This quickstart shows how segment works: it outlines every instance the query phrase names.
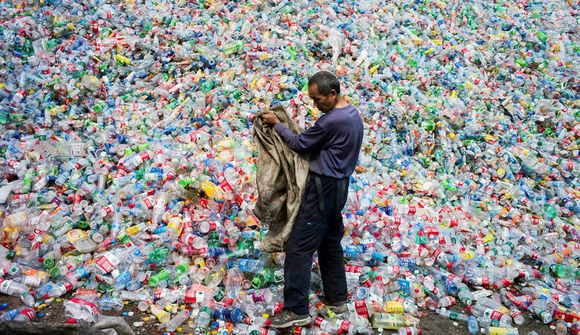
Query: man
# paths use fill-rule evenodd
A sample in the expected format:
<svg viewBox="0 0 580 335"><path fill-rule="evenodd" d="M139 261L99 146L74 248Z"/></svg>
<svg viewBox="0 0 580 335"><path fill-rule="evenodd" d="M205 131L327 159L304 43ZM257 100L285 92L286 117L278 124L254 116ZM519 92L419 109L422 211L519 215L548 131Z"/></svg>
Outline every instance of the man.
<svg viewBox="0 0 580 335"><path fill-rule="evenodd" d="M341 241L344 231L341 212L345 205L348 194L349 178L356 166L363 138L363 123L356 108L343 99L340 93L340 84L337 78L329 72L322 71L313 75L308 82L308 92L315 105L324 115L310 128L300 134L293 133L280 122L274 113L263 114L262 119L265 124L273 126L290 148L299 153L310 153L310 174L297 218L289 238L286 243L286 254L284 268L284 310L270 320L273 328L282 328L307 325L310 321L308 300L313 254L317 250L323 283L324 295L327 306L339 314L346 312L347 290Z"/></svg>

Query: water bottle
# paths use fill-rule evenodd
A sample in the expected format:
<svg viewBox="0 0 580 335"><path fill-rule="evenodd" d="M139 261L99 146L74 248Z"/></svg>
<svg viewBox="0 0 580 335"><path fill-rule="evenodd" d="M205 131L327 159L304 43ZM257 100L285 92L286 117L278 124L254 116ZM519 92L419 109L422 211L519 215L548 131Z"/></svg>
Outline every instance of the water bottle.
<svg viewBox="0 0 580 335"><path fill-rule="evenodd" d="M211 320L211 309L208 307L203 307L199 312L197 315L195 323L197 327L201 327L206 328L209 324Z"/></svg>
<svg viewBox="0 0 580 335"><path fill-rule="evenodd" d="M477 318L472 315L471 314L468 318L467 323L468 333L471 335L475 335L479 333L479 325L477 319Z"/></svg>
<svg viewBox="0 0 580 335"><path fill-rule="evenodd" d="M28 292L28 287L25 285L15 281L7 279L0 278L0 293L17 297L26 292Z"/></svg>
<svg viewBox="0 0 580 335"><path fill-rule="evenodd" d="M30 308L23 308L14 318L13 320L16 321L31 321L35 319L36 313Z"/></svg>
<svg viewBox="0 0 580 335"><path fill-rule="evenodd" d="M183 309L175 316L168 321L165 325L166 330L169 331L174 331L190 317L190 311L186 309Z"/></svg>

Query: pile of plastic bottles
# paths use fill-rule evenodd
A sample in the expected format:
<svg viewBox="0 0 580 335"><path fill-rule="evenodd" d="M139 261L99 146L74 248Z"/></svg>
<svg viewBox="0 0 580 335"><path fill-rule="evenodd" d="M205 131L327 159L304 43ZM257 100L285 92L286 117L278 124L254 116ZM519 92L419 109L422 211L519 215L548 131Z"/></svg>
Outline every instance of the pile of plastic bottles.
<svg viewBox="0 0 580 335"><path fill-rule="evenodd" d="M251 213L256 199L254 150L251 135L253 115L271 99L284 105L303 128L319 117L304 89L309 76L322 69L334 71L342 81L343 95L359 109L365 121L365 140L345 211L346 234L343 242L351 301L348 314L336 316L320 301L321 282L315 265L312 277L311 314L317 316L311 327L292 330L299 334L369 334L375 329L420 335L420 319L427 309L454 320L466 322L470 334L517 334L525 312L556 327L557 334L579 334L580 307L578 154L580 130L577 23L577 4L572 1L316 1L187 1L17 0L0 3L0 264L0 293L20 297L25 306L2 313L1 320L34 320L42 307L64 297L66 311L74 318L93 322L102 311L122 309L129 301L136 311L153 315L163 330L223 334L271 334L267 318L282 310L283 254L261 254L260 239L268 229ZM456 305L466 306L466 313L457 312Z"/></svg>

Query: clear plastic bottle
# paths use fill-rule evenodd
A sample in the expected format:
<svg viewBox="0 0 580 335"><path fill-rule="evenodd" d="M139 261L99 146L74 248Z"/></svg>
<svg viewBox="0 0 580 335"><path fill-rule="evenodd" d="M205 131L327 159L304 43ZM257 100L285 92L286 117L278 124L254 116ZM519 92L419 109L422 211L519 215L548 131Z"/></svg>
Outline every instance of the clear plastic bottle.
<svg viewBox="0 0 580 335"><path fill-rule="evenodd" d="M172 332L170 331L174 331L190 317L190 311L186 309L183 309L176 315L168 321L165 325L166 330Z"/></svg>
<svg viewBox="0 0 580 335"><path fill-rule="evenodd" d="M15 281L8 279L6 279L0 278L0 293L17 297L24 293L29 291L28 287L25 285Z"/></svg>
<svg viewBox="0 0 580 335"><path fill-rule="evenodd" d="M32 321L36 317L36 313L30 308L23 308L14 318L13 320L16 321Z"/></svg>

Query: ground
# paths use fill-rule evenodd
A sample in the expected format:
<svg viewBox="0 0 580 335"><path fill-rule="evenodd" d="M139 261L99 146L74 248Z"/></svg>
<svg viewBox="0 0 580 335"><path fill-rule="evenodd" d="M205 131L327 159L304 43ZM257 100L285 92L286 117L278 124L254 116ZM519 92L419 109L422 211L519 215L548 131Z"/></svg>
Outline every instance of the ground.
<svg viewBox="0 0 580 335"><path fill-rule="evenodd" d="M466 324L462 322L456 322L442 317L430 312L426 316L421 318L420 325L424 335L438 335L467 334ZM157 323L154 317L148 313L142 313L137 309L136 304L128 304L121 312L117 311L103 311L103 314L118 316L123 312L134 312L133 316L124 316L125 319L137 334L161 334L165 331L156 328ZM50 306L41 310L46 316L35 320L41 328L43 323L61 323L67 320L62 302L53 302ZM526 323L522 326L518 327L520 335L527 335L530 331L534 330L540 335L551 335L555 332L548 326L543 324L524 313L526 317ZM0 295L0 303L8 303L9 308L16 308L22 305L19 298L12 297L4 295ZM182 334L193 334L193 330L184 323ZM138 327L134 326L134 322L143 322L146 317L150 318L142 326ZM392 334L394 331L387 330L382 334Z"/></svg>

